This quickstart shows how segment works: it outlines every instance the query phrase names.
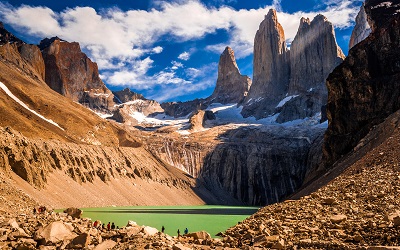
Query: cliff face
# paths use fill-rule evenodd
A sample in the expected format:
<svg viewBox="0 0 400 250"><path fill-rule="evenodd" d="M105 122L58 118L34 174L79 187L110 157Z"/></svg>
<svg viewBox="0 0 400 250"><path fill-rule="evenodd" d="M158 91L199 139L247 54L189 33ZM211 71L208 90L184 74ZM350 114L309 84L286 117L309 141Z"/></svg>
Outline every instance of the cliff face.
<svg viewBox="0 0 400 250"><path fill-rule="evenodd" d="M234 51L230 47L226 47L226 48L220 57L218 68L218 77L217 81L216 86L212 95L207 99L214 103L220 103L224 104L231 103L239 103L243 101L248 92L251 85L251 79L247 76L241 75L235 60Z"/></svg>
<svg viewBox="0 0 400 250"><path fill-rule="evenodd" d="M346 154L350 152L372 127L400 108L400 49L400 15L394 15L400 8L394 1L366 1L365 9L373 31L370 36L353 47L345 61L334 70L327 80L327 86L329 92L327 110L327 114L329 121L329 126L325 135L324 152L324 159L329 166Z"/></svg>
<svg viewBox="0 0 400 250"><path fill-rule="evenodd" d="M282 27L279 23L277 19L276 11L271 9L264 19L261 23L255 37L254 41L253 82L244 103L242 114L244 117L253 116L257 118L265 117L273 112L275 106L284 96L287 92L288 88L290 71L289 67L290 63L289 52L286 45L284 32Z"/></svg>
<svg viewBox="0 0 400 250"><path fill-rule="evenodd" d="M350 49L355 45L363 40L371 33L371 29L367 19L367 15L365 11L365 7L364 3L363 3L358 14L357 15L356 19L356 23L352 32L352 33L349 44L349 49Z"/></svg>
<svg viewBox="0 0 400 250"><path fill-rule="evenodd" d="M102 81L99 76L97 64L92 62L85 54L81 52L79 44L75 42L70 43L63 41L57 38L47 39L42 41L39 47L41 47L46 70L45 81L52 89L61 94L92 109L106 112L113 109L113 94L107 88Z"/></svg>
<svg viewBox="0 0 400 250"><path fill-rule="evenodd" d="M341 63L345 57L343 53L336 42L333 26L323 15L317 15L310 23L310 19L302 18L300 21L300 25L297 33L291 45L290 52L290 76L289 95L305 93L313 89L318 89L322 90L326 93L325 81L327 77L337 65Z"/></svg>
<svg viewBox="0 0 400 250"><path fill-rule="evenodd" d="M25 59L34 69L39 75L43 81L45 78L45 64L40 50L36 45L32 45L24 44L19 47L19 52L21 55L21 57Z"/></svg>
<svg viewBox="0 0 400 250"><path fill-rule="evenodd" d="M214 191L222 200L226 197L232 197L250 205L264 205L274 203L281 200L301 186L306 175L316 164L317 158L309 157L310 152L316 153L316 150L310 151L317 140L321 140L324 129L306 129L302 130L294 129L287 129L283 127L270 127L265 129L249 128L245 128L228 131L220 136L224 138L229 138L229 141L218 145L204 158L204 165L200 173L200 179L209 189Z"/></svg>

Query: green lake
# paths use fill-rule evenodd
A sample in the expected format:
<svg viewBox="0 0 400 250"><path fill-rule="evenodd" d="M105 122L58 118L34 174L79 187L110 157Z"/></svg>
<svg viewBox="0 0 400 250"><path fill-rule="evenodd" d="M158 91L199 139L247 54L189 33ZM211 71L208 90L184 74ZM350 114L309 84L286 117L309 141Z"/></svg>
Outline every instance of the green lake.
<svg viewBox="0 0 400 250"><path fill-rule="evenodd" d="M204 206L145 206L123 207L82 208L83 212L83 217L91 218L92 221L99 220L103 223L114 222L117 226L122 227L126 226L128 220L134 221L139 225L144 225L156 228L160 231L163 225L165 228L165 233L176 237L178 228L182 235L186 227L191 232L206 230L213 238L218 232L222 232L230 227L235 225L257 211L257 207L220 206L206 205Z"/></svg>

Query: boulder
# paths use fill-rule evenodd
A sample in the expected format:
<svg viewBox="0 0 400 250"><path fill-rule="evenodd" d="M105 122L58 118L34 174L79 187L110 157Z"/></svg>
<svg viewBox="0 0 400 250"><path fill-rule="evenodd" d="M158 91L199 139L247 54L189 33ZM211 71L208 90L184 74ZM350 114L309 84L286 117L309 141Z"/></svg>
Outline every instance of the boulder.
<svg viewBox="0 0 400 250"><path fill-rule="evenodd" d="M197 232L189 233L185 236L190 237L191 237L195 239L195 240L200 239L204 240L207 239L211 239L211 238L210 234L205 231L201 231Z"/></svg>
<svg viewBox="0 0 400 250"><path fill-rule="evenodd" d="M141 232L148 236L152 236L158 233L159 231L155 228L147 226L146 226L142 228Z"/></svg>
<svg viewBox="0 0 400 250"><path fill-rule="evenodd" d="M96 250L108 250L113 248L118 244L115 241L111 240L106 240L99 244L93 249Z"/></svg>
<svg viewBox="0 0 400 250"><path fill-rule="evenodd" d="M174 250L190 250L193 248L186 247L181 244L176 244L171 248Z"/></svg>
<svg viewBox="0 0 400 250"><path fill-rule="evenodd" d="M85 233L82 234L76 237L72 240L68 246L70 248L76 249L80 249L87 248L91 241L91 238L89 234Z"/></svg>
<svg viewBox="0 0 400 250"><path fill-rule="evenodd" d="M60 241L69 240L73 239L78 236L77 235L77 234L73 232L73 227L64 223L61 221L54 221L56 222L52 222L43 228L39 229L36 234L35 236L35 240L44 240L45 243L56 243Z"/></svg>
<svg viewBox="0 0 400 250"><path fill-rule="evenodd" d="M346 220L347 218L347 216L342 214L337 214L339 215L334 215L330 217L330 221L335 224L341 223L341 222Z"/></svg>
<svg viewBox="0 0 400 250"><path fill-rule="evenodd" d="M81 218L81 214L82 216L83 211L77 208L70 207L70 208L65 209L63 212L74 218Z"/></svg>

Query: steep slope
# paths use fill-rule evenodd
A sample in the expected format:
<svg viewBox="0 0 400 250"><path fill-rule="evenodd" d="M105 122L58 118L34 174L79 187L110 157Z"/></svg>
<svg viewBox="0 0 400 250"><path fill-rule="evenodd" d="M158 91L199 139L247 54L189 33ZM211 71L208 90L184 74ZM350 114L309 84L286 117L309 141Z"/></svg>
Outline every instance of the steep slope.
<svg viewBox="0 0 400 250"><path fill-rule="evenodd" d="M270 247L281 244L288 249L299 248L313 249L397 249L400 244L400 181L400 168L398 163L400 159L400 112L398 111L390 116L383 122L370 131L351 156L345 159L346 163L334 169L316 181L313 187L290 198L291 200L265 207L241 223L226 231L223 236L230 236L225 241L237 245L240 240L243 245L249 244L252 238L255 246ZM375 248L371 246L382 246L379 248Z"/></svg>
<svg viewBox="0 0 400 250"><path fill-rule="evenodd" d="M54 38L42 40L39 46L42 51L46 69L45 81L52 89L61 94L94 110L104 112L108 112L113 109L114 104L113 99L114 97L112 93L105 85L102 81L99 76L97 64L92 62L81 50L79 44L75 42L70 43L62 40L55 36Z"/></svg>
<svg viewBox="0 0 400 250"><path fill-rule="evenodd" d="M356 23L352 32L349 44L349 49L350 49L363 40L371 33L371 29L367 19L367 15L364 8L365 8L365 4L363 3L358 14L357 15L356 19Z"/></svg>
<svg viewBox="0 0 400 250"><path fill-rule="evenodd" d="M195 180L189 177L181 171L164 163L146 150L131 133L124 130L117 125L101 118L90 110L59 94L48 87L30 63L36 60L26 60L22 58L16 45L7 43L0 47L0 94L0 172L8 181L0 183L1 189L8 190L21 191L36 201L52 207L82 206L137 205L151 205L204 204L203 198L209 201L214 199L211 193L196 186ZM17 202L10 201L7 206L14 207ZM19 197L14 198L18 202Z"/></svg>
<svg viewBox="0 0 400 250"><path fill-rule="evenodd" d="M248 94L244 102L244 107L242 113L243 117L253 116L259 119L267 116L273 112L276 105L284 96L287 92L288 88L290 71L290 60L285 39L284 31L277 19L276 11L271 9L261 23L255 37L254 42L253 77L253 82Z"/></svg>
<svg viewBox="0 0 400 250"><path fill-rule="evenodd" d="M327 166L331 165L343 156L350 152L372 127L400 108L400 93L399 89L400 77L400 16L395 14L400 8L398 4L389 1L384 3L373 1L366 1L365 7L372 29L371 35L351 49L348 56L343 63L332 72L326 81L329 93L327 109L329 124L325 137L324 150L324 156Z"/></svg>
<svg viewBox="0 0 400 250"><path fill-rule="evenodd" d="M208 98L209 102L226 104L229 103L239 103L243 101L247 94L251 85L251 79L247 76L241 75L237 65L233 50L229 47L226 47L223 53L221 54L218 66L218 76L216 86L212 95Z"/></svg>

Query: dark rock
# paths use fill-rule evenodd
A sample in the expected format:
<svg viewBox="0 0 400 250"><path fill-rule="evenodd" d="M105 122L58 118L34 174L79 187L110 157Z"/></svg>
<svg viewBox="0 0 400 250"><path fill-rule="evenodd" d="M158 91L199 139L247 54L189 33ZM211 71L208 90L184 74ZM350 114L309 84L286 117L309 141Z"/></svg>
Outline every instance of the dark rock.
<svg viewBox="0 0 400 250"><path fill-rule="evenodd" d="M68 215L74 218L81 218L81 216L83 212L83 211L77 208L76 208L71 207L66 209L62 212L69 214Z"/></svg>
<svg viewBox="0 0 400 250"><path fill-rule="evenodd" d="M387 6L384 1L366 1L365 7L368 17L374 24L371 35L351 49L348 56L343 63L336 68L329 76L327 80L327 86L329 92L327 110L327 114L329 121L328 129L325 135L324 152L324 160L328 167L344 155L350 152L369 131L375 125L382 122L385 118L400 108L400 15L393 15L395 6L400 9L399 5L393 5L385 11L385 7L375 7L380 5Z"/></svg>

